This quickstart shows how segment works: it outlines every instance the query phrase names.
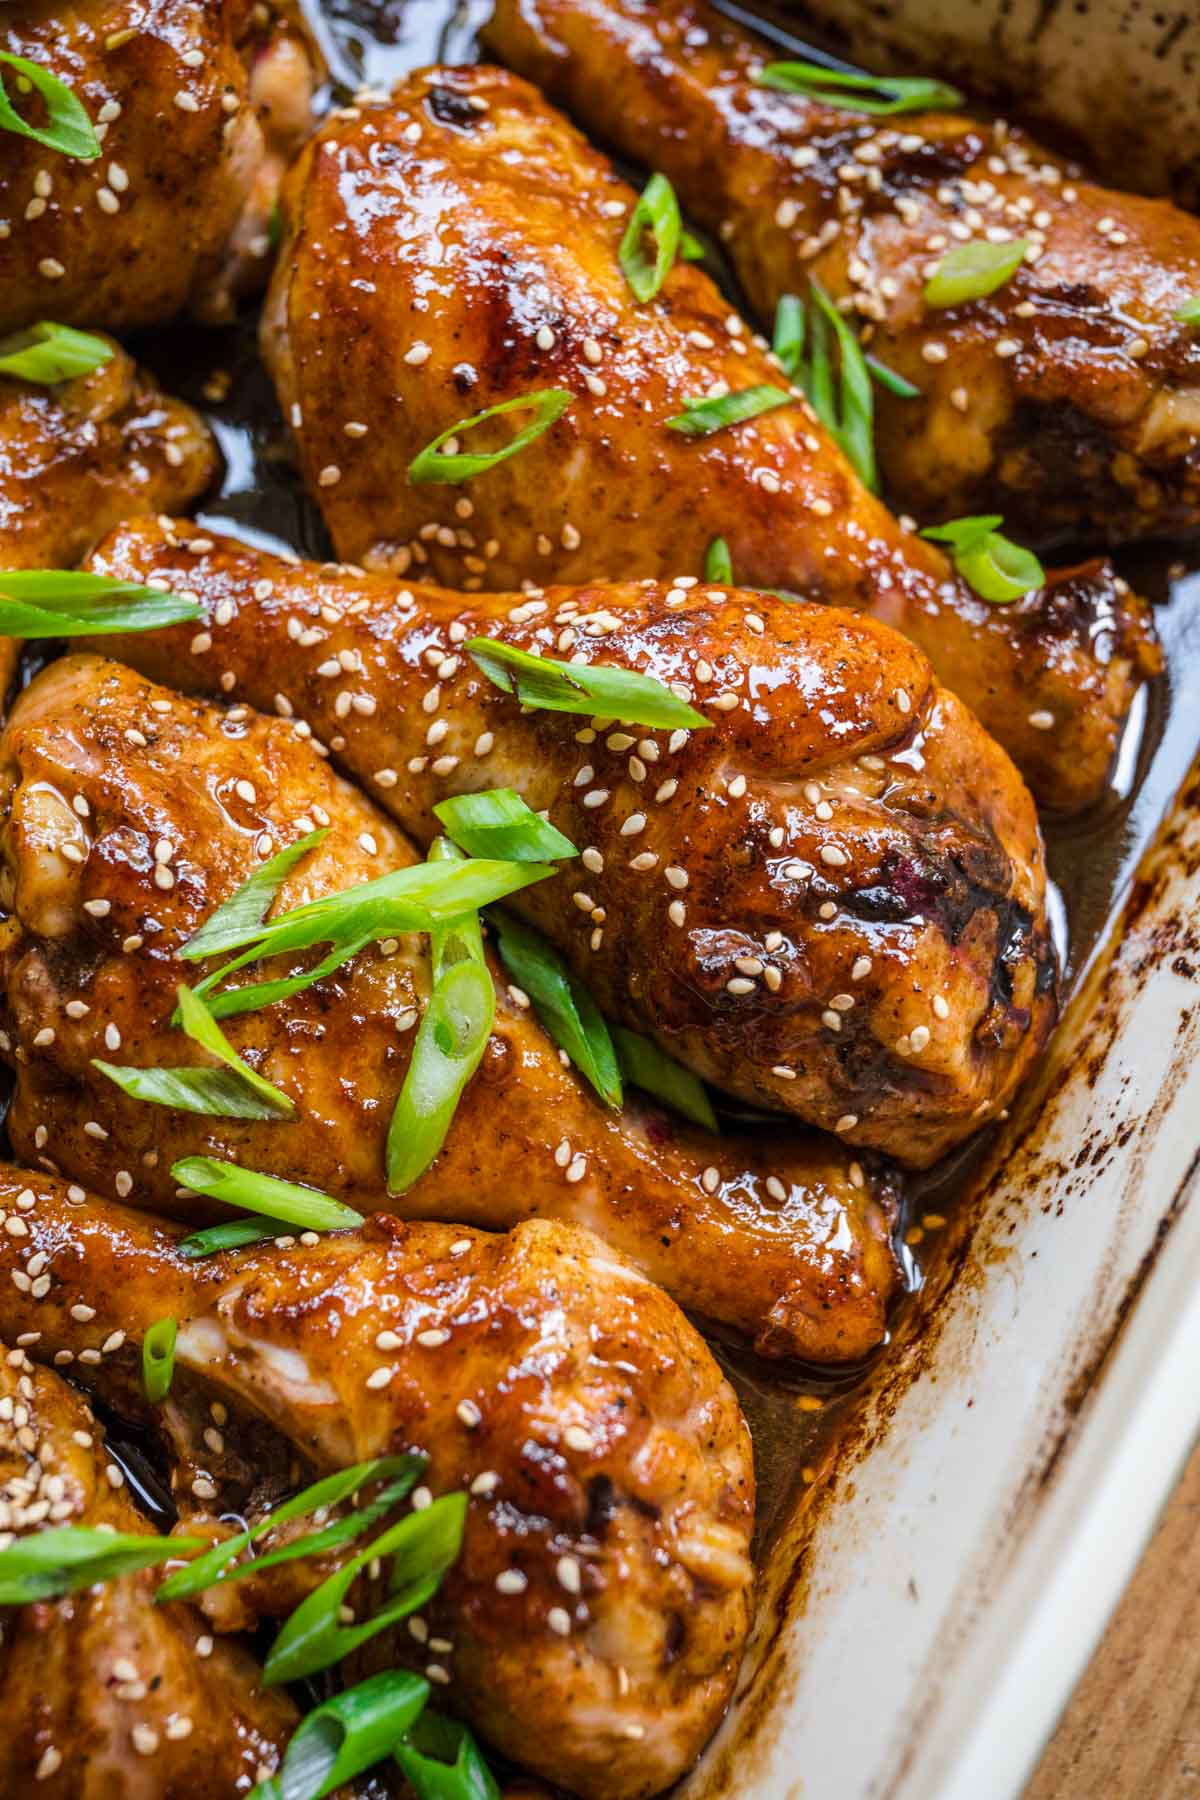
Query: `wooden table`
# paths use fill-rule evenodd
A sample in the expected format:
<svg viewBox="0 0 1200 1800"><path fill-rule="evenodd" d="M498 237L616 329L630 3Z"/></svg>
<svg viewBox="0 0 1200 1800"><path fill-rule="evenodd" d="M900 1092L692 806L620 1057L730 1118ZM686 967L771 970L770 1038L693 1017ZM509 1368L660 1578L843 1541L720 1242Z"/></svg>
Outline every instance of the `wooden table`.
<svg viewBox="0 0 1200 1800"><path fill-rule="evenodd" d="M1200 1444L1195 1448L1145 1554L1026 1791L1025 1800L1200 1800Z"/></svg>

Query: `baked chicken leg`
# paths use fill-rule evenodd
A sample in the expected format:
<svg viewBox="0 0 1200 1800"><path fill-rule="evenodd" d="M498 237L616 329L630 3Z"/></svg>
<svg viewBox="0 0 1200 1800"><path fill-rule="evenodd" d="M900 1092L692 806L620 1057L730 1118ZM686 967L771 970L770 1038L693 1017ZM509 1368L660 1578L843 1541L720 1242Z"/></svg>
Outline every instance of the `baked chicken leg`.
<svg viewBox="0 0 1200 1800"><path fill-rule="evenodd" d="M377 809L335 775L289 723L198 705L91 656L55 662L21 697L0 748L5 783L2 896L10 914L1 959L7 1055L17 1072L9 1129L17 1154L143 1206L196 1219L204 1203L181 1199L170 1166L188 1153L219 1154L329 1190L362 1209L506 1227L535 1214L587 1223L690 1307L750 1336L764 1352L831 1360L859 1357L880 1342L895 1271L888 1238L896 1187L838 1145L804 1132L712 1135L636 1100L611 1112L561 1060L519 992L499 978L496 1023L484 1061L464 1093L440 1156L400 1200L385 1195L385 1137L429 987L427 940L410 935L364 951L334 977L262 1011L224 1022L237 1049L295 1102L296 1117L279 1123L198 1116L127 1097L92 1061L165 1068L205 1059L170 1023L178 983L195 984L201 966L178 960L177 949L269 854L324 821L330 834L281 889L277 910L415 862L415 853ZM269 965L281 976L312 967L319 950Z"/></svg>
<svg viewBox="0 0 1200 1800"><path fill-rule="evenodd" d="M637 304L617 258L634 193L532 87L502 71L482 67L415 74L387 102L366 101L328 126L297 160L284 187L285 238L263 318L262 346L295 435L304 476L321 506L339 555L378 569L428 574L457 587L511 589L525 582L698 575L712 539L726 539L737 581L870 611L915 639L947 686L973 709L1048 804L1072 808L1102 792L1117 734L1140 674L1156 665L1147 614L1104 564L1067 572L1010 606L979 601L932 544L905 530L863 486L802 399L700 437L671 428L697 395L787 384L709 278L687 262L675 264L654 300ZM462 483L409 480L410 463L438 435L485 410L553 388L571 397L558 421L513 457ZM493 420L462 438L463 453L498 449L533 420L528 412Z"/></svg>
<svg viewBox="0 0 1200 1800"><path fill-rule="evenodd" d="M448 1697L498 1748L587 1798L634 1800L657 1792L687 1770L716 1725L730 1694L748 1624L754 1483L748 1435L734 1396L699 1337L663 1293L617 1263L587 1231L534 1221L502 1237L381 1217L308 1248L265 1247L189 1261L176 1252L175 1233L117 1205L71 1201L61 1183L33 1179L21 1237L0 1233L0 1332L37 1334L33 1355L64 1362L90 1385L137 1358L144 1331L163 1315L179 1321L174 1382L198 1381L236 1417L259 1417L295 1444L318 1474L412 1447L428 1453L427 1492L471 1492L463 1551L426 1614L430 1634L453 1648L420 1656L451 1676ZM16 1171L0 1178L0 1198L11 1207L28 1178ZM27 1272L33 1258L49 1285L34 1299ZM398 1658L416 1652L407 1631L393 1641ZM202 1491L218 1487L218 1465Z"/></svg>
<svg viewBox="0 0 1200 1800"><path fill-rule="evenodd" d="M113 648L159 678L294 713L421 843L439 830L431 805L456 793L512 785L580 848L583 860L513 900L567 955L606 1013L641 1031L719 1087L923 1167L1003 1107L1044 1041L1055 1013L1055 963L1044 911L1044 860L1032 805L1012 766L906 640L867 618L729 589L651 584L550 591L536 598L464 596L276 558L153 520L120 529L92 558L93 568L130 579L155 578L203 600L208 626L118 639ZM679 686L712 723L692 732L602 729L558 712L524 711L482 675L462 646L478 632L519 649L630 668Z"/></svg>
<svg viewBox="0 0 1200 1800"><path fill-rule="evenodd" d="M853 314L873 352L922 391L912 400L879 391L879 457L890 497L924 521L1001 511L1018 537L1111 541L1195 531L1200 524L1200 329L1178 314L1200 295L1200 220L1173 205L1098 187L1008 122L949 110L881 120L845 106L761 86L760 72L787 55L699 0L498 0L489 38L503 59L532 78L617 149L667 175L696 219L720 237L759 316L769 318L784 293L803 294L814 277ZM942 309L925 303L924 285L949 250L1016 240L1029 244L1022 267L991 294Z"/></svg>
<svg viewBox="0 0 1200 1800"><path fill-rule="evenodd" d="M225 1800L249 1794L258 1779L276 1768L298 1716L285 1691L264 1689L254 1659L235 1642L214 1640L201 1613L188 1604L157 1605L152 1597L162 1571L152 1569L17 1609L0 1609L0 1702L9 1725L0 1762L0 1800L116 1800ZM103 1431L80 1394L18 1349L0 1354L0 1520L3 1541L66 1525L151 1535L151 1527L132 1503L120 1465L107 1455ZM28 1218L39 1179L5 1170L2 1203L9 1227ZM16 1266L29 1259L18 1252L10 1267L30 1289L37 1279ZM39 1340L37 1326L16 1341Z"/></svg>
<svg viewBox="0 0 1200 1800"><path fill-rule="evenodd" d="M0 49L43 66L74 90L101 140L101 155L88 161L64 156L20 135L6 133L0 168L0 334L42 319L120 329L156 323L185 309L210 320L229 318L238 293L261 282L268 266L270 217L285 162L309 128L312 72L303 39L267 6L244 0L159 0L150 8L134 0L15 0L0 12ZM17 95L10 69L5 81L20 110L34 105Z"/></svg>

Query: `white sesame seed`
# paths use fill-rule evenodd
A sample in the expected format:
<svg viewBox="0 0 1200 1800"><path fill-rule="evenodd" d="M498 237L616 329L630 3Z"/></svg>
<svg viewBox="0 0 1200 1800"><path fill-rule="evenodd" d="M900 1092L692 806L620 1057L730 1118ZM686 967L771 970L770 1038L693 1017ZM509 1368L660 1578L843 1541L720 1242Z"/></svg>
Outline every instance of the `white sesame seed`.
<svg viewBox="0 0 1200 1800"><path fill-rule="evenodd" d="M395 1371L389 1367L381 1365L373 1370L366 1379L365 1384L368 1389L379 1390L387 1386L393 1377Z"/></svg>
<svg viewBox="0 0 1200 1800"><path fill-rule="evenodd" d="M577 1560L572 1556L564 1555L559 1558L556 1564L556 1576L561 1586L569 1593L577 1595L581 1592L582 1584L580 1566Z"/></svg>
<svg viewBox="0 0 1200 1800"><path fill-rule="evenodd" d="M469 1429L473 1429L479 1425L482 1418L482 1414L478 1406L472 1401L466 1398L457 1404L456 1414L460 1422Z"/></svg>
<svg viewBox="0 0 1200 1800"><path fill-rule="evenodd" d="M564 1441L567 1447L580 1452L587 1453L595 1450L595 1442L590 1432L581 1426L573 1424L567 1426L563 1434Z"/></svg>
<svg viewBox="0 0 1200 1800"><path fill-rule="evenodd" d="M500 1571L495 1578L495 1587L499 1593L514 1595L522 1593L528 1588L528 1579L522 1571L511 1568ZM472 1485L473 1490L483 1477L479 1477Z"/></svg>
<svg viewBox="0 0 1200 1800"><path fill-rule="evenodd" d="M927 1047L931 1036L930 1029L924 1025L917 1025L909 1036L910 1047L913 1053L919 1053Z"/></svg>
<svg viewBox="0 0 1200 1800"><path fill-rule="evenodd" d="M551 1607L547 1614L547 1624L552 1631L564 1637L570 1635L571 1625L570 1617L566 1609L559 1607Z"/></svg>
<svg viewBox="0 0 1200 1800"><path fill-rule="evenodd" d="M451 1335L448 1329L442 1328L428 1328L416 1334L416 1342L425 1347L439 1347L449 1341Z"/></svg>
<svg viewBox="0 0 1200 1800"><path fill-rule="evenodd" d="M432 353L429 344L419 341L411 346L404 356L405 363L414 366L419 366L425 363Z"/></svg>
<svg viewBox="0 0 1200 1800"><path fill-rule="evenodd" d="M1028 723L1034 728L1040 730L1047 730L1052 729L1055 723L1055 715L1051 712L1044 710L1039 710L1028 715Z"/></svg>

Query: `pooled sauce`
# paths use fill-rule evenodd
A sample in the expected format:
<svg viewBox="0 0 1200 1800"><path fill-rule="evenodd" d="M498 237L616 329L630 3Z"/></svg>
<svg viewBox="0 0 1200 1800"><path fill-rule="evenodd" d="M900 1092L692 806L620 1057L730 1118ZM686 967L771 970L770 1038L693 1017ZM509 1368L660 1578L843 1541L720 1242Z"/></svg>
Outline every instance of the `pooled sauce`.
<svg viewBox="0 0 1200 1800"><path fill-rule="evenodd" d="M1064 823L1043 819L1052 884L1051 907L1068 996L1103 936L1131 874L1193 759L1200 708L1200 550L1192 547L1190 571L1182 553L1144 552L1115 558L1134 586L1154 600L1166 657L1166 673L1139 697L1115 763L1107 799L1092 812ZM286 548L321 560L333 554L317 509L304 493L288 459L285 434L270 382L257 358L255 310L235 327L214 333L187 326L146 336L130 345L170 389L196 405L210 421L226 460L222 486L197 513L202 524L269 549ZM714 1339L714 1348L737 1389L754 1437L760 1493L759 1544L766 1547L788 1519L867 1374L888 1351L887 1341L861 1366L819 1369L763 1363L742 1347ZM488 0L328 0L319 14L312 3L302 7L330 68L332 91L338 98L364 83L385 88L410 69L438 61L477 61L476 31L489 12ZM893 1335L945 1238L936 1220L952 1218L988 1145L986 1133L936 1168L911 1180L896 1243L907 1286L896 1302ZM144 1491L154 1486L141 1444L117 1440L117 1454ZM736 304L743 304L735 282L715 251L706 264ZM813 52L772 21L769 34L796 56ZM644 176L626 171L638 186Z"/></svg>

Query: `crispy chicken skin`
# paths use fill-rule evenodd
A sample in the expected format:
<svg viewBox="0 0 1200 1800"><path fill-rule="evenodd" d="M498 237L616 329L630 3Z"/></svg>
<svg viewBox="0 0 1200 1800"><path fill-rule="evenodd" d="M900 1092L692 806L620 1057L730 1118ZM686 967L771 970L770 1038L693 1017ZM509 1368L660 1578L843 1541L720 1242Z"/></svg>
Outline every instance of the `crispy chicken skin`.
<svg viewBox="0 0 1200 1800"><path fill-rule="evenodd" d="M199 1378L233 1415L257 1415L295 1443L318 1473L412 1447L429 1453L425 1484L432 1493L471 1491L463 1552L426 1614L431 1635L453 1642L439 1660L453 1678L446 1695L494 1745L587 1798L637 1800L665 1787L692 1763L726 1706L748 1625L754 1484L749 1438L734 1396L699 1337L663 1292L617 1263L590 1232L536 1220L502 1237L378 1216L357 1232L326 1236L311 1248L262 1247L188 1262L175 1251L176 1232L114 1204L70 1201L63 1184L14 1172L0 1180L9 1204L29 1178L36 1203L22 1214L27 1236L0 1235L0 1332L40 1334L31 1352L40 1359L69 1357L83 1381L102 1384L120 1363L136 1358L144 1330L164 1313L177 1318L176 1383ZM51 1285L39 1300L12 1282L38 1256ZM125 1338L90 1364L77 1360L117 1331ZM419 1654L405 1631L389 1654ZM85 1324L71 1310L95 1308Z"/></svg>
<svg viewBox="0 0 1200 1800"><path fill-rule="evenodd" d="M384 1194L384 1138L429 985L427 940L404 937L390 955L372 947L335 978L226 1027L237 1048L296 1102L296 1119L278 1123L201 1117L126 1098L90 1059L150 1067L206 1060L170 1023L177 983L195 984L200 970L174 952L272 850L328 819L330 838L299 866L275 903L281 909L417 860L412 848L374 806L337 777L289 723L197 705L114 665L87 656L56 662L22 696L0 749L4 773L3 890L10 917L0 963L9 1056L18 1074L8 1129L18 1155L160 1212L204 1217L205 1203L181 1203L170 1165L186 1153L220 1154L336 1192L359 1208L503 1227L535 1215L586 1223L687 1305L755 1338L761 1351L826 1361L859 1357L880 1342L895 1271L888 1238L896 1187L838 1145L804 1131L714 1136L630 1098L619 1114L606 1109L560 1057L535 1018L499 979L496 1025L483 1065L466 1090L440 1157L400 1200ZM169 864L155 864L154 846L174 845ZM287 973L312 965L312 952L288 962Z"/></svg>
<svg viewBox="0 0 1200 1800"><path fill-rule="evenodd" d="M286 160L309 128L312 73L302 40L275 15L244 0L80 0L15 0L0 11L0 49L37 61L74 89L102 139L101 156L89 161L67 158L18 135L6 134L0 169L0 219L5 225L0 271L0 333L44 319L114 330L153 324L186 309L210 321L230 317L237 293L262 282L268 265L270 214Z"/></svg>
<svg viewBox="0 0 1200 1800"><path fill-rule="evenodd" d="M153 1569L20 1609L0 1609L0 1704L10 1725L0 1762L0 1800L116 1800L226 1800L249 1794L260 1773L275 1769L298 1716L285 1690L264 1690L254 1658L233 1641L213 1641L203 1615L189 1604L156 1605L152 1596L163 1572ZM106 1453L104 1434L82 1395L19 1350L0 1352L0 1526L6 1540L47 1528L82 1525L150 1535L151 1527L131 1502L121 1469ZM32 1200L40 1179L5 1169L2 1204L11 1222L26 1218L19 1195Z"/></svg>
<svg viewBox="0 0 1200 1800"><path fill-rule="evenodd" d="M1009 751L1043 802L1072 809L1102 792L1115 741L1139 675L1158 665L1147 613L1103 563L1058 574L1045 590L1004 608L977 600L934 546L904 529L860 483L802 400L703 438L685 437L666 422L720 381L737 390L782 379L707 275L679 262L653 302L637 305L616 259L633 191L526 82L488 67L428 71L331 123L297 160L285 184L285 240L263 318L262 347L295 435L304 478L320 503L339 555L374 568L425 575L467 589L540 582L699 574L712 539L727 539L737 580L871 611L915 639L946 683ZM564 416L523 452L464 485L410 485L407 465L437 434L488 406L554 386L574 396ZM463 441L465 449L496 448L513 436L508 417Z"/></svg>
<svg viewBox="0 0 1200 1800"><path fill-rule="evenodd" d="M855 314L874 353L923 390L915 401L879 391L879 454L889 496L924 521L1002 511L1016 536L1110 542L1195 531L1200 523L1200 333L1174 316L1200 289L1200 220L1173 205L1100 188L1006 121L949 112L881 119L756 85L754 72L786 55L700 0L497 0L489 38L501 58L533 79L618 150L669 176L686 208L721 239L759 316L768 320L783 293L804 293L812 275ZM989 297L943 311L925 306L922 287L948 248L998 234L1031 242L1025 267Z"/></svg>
<svg viewBox="0 0 1200 1800"><path fill-rule="evenodd" d="M226 540L172 538L159 520L118 529L92 560L103 573L161 580L203 599L209 626L123 638L112 647L160 679L294 712L404 828L424 844L438 829L431 805L458 792L509 785L550 816L584 856L513 902L565 952L606 1013L656 1038L668 1052L734 1095L804 1118L917 1167L929 1163L1002 1108L1044 1041L1055 1014L1055 969L1044 909L1044 860L1032 802L1011 765L908 641L867 618L736 590L651 584L550 591L536 601L403 587L376 577L274 559ZM682 686L713 724L685 735L639 729L594 732L584 717L520 710L461 650L476 633L535 652L622 665Z"/></svg>

